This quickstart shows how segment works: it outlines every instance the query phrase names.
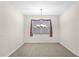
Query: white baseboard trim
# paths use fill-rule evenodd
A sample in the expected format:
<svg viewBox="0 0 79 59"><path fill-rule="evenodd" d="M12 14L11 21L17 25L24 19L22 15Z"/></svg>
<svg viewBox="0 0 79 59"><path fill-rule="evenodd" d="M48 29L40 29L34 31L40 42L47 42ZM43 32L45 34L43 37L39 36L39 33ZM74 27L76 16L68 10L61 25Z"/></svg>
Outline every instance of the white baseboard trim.
<svg viewBox="0 0 79 59"><path fill-rule="evenodd" d="M62 45L70 51L79 57L79 54L74 51L71 49L66 45L61 42L59 43Z"/></svg>
<svg viewBox="0 0 79 59"><path fill-rule="evenodd" d="M15 49L6 57L8 57L13 53L25 43L20 44L16 49Z"/></svg>
<svg viewBox="0 0 79 59"><path fill-rule="evenodd" d="M47 41L38 41L40 42L36 41L37 42L33 41L29 41L24 43L58 43L60 42L55 42L49 41L45 42Z"/></svg>

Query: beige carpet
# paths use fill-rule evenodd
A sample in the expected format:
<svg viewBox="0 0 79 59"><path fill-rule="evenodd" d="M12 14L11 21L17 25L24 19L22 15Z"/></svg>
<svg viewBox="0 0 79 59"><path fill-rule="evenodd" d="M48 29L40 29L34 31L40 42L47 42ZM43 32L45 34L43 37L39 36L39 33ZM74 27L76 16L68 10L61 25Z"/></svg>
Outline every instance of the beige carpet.
<svg viewBox="0 0 79 59"><path fill-rule="evenodd" d="M25 44L16 51L11 55L9 56L12 57L76 57L76 55L71 52L64 47L58 43L40 43L36 44L32 43L30 44Z"/></svg>

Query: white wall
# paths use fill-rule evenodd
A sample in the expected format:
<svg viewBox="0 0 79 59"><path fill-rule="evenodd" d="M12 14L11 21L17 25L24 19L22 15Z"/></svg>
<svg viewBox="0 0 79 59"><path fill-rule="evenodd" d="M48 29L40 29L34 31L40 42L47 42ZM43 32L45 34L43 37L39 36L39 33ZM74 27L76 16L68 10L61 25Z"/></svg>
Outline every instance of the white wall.
<svg viewBox="0 0 79 59"><path fill-rule="evenodd" d="M13 52L19 47L23 44L23 36L24 32L23 32L24 30L23 25L24 27L23 23L24 25L23 21L23 17L20 12L13 7L13 6L6 2L0 2L0 56L8 56Z"/></svg>
<svg viewBox="0 0 79 59"><path fill-rule="evenodd" d="M61 44L62 44L67 48L77 55L79 56L79 3L77 3L75 4L68 9L60 18L60 28L61 32L60 30L61 38L61 42L60 40Z"/></svg>
<svg viewBox="0 0 79 59"><path fill-rule="evenodd" d="M59 16L41 16L43 17L39 16L25 16L25 43L47 43L58 42L60 40L58 39L59 33ZM53 33L53 37L50 37L50 36L46 34L47 35L33 35L33 37L30 37L30 25L31 19L51 19L52 21Z"/></svg>

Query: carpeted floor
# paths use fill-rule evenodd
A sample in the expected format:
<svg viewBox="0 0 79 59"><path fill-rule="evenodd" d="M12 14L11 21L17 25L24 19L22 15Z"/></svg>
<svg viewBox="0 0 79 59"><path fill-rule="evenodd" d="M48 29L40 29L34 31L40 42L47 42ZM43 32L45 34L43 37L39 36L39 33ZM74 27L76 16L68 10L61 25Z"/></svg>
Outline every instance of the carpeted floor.
<svg viewBox="0 0 79 59"><path fill-rule="evenodd" d="M76 55L71 52L67 49L58 43L39 43L37 44L33 43L27 44L28 43L25 44L17 50L11 55L9 56L12 57L76 57Z"/></svg>

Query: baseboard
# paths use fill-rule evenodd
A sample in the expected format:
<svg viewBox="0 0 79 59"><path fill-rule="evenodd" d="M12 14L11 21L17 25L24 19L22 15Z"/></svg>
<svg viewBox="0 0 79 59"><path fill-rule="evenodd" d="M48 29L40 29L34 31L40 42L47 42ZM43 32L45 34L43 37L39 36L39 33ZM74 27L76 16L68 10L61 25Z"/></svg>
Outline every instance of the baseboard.
<svg viewBox="0 0 79 59"><path fill-rule="evenodd" d="M29 41L27 42L23 42L26 43L60 43L58 42L47 41Z"/></svg>
<svg viewBox="0 0 79 59"><path fill-rule="evenodd" d="M71 49L66 45L60 42L61 46L62 45L70 51L79 57L79 54L74 51Z"/></svg>
<svg viewBox="0 0 79 59"><path fill-rule="evenodd" d="M6 57L8 57L13 53L25 43L20 44L16 49L15 49Z"/></svg>

